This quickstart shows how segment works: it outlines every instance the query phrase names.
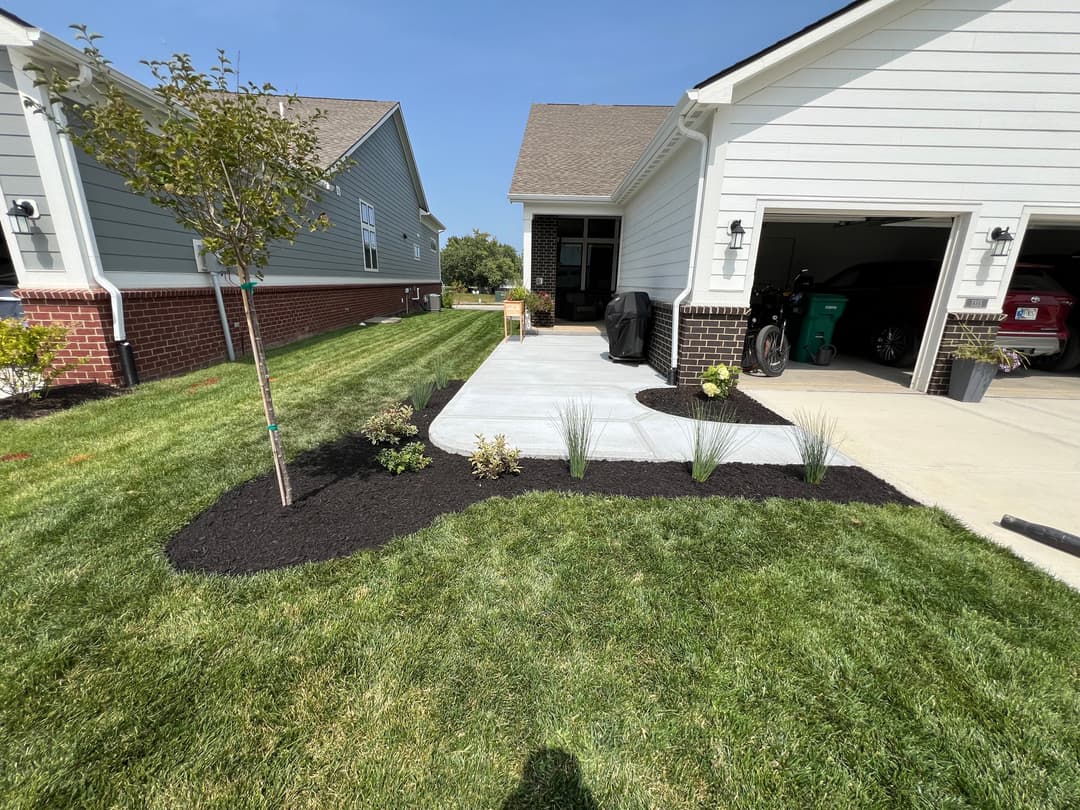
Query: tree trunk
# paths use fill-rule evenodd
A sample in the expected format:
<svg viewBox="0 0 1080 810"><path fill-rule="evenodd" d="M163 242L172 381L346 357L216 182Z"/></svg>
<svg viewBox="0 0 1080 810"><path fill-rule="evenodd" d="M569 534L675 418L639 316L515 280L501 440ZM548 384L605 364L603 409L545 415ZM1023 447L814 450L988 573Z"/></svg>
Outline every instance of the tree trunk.
<svg viewBox="0 0 1080 810"><path fill-rule="evenodd" d="M292 492L281 439L272 398L264 348L253 298L254 290L248 271L241 267L238 272L242 282L241 289L244 308L268 430L282 505L287 506L292 504Z"/></svg>

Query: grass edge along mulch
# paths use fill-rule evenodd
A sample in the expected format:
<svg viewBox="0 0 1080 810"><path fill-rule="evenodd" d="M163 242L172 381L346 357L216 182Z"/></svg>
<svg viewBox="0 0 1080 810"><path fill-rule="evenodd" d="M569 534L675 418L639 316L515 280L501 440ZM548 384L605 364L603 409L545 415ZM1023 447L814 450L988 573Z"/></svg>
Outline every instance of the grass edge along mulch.
<svg viewBox="0 0 1080 810"><path fill-rule="evenodd" d="M393 476L376 461L377 449L355 432L299 456L290 465L296 502L290 508L281 508L271 472L233 488L167 542L166 555L177 570L221 574L246 574L347 556L356 552L381 548L394 538L422 530L441 514L456 513L490 497L508 497L538 491L644 498L731 497L758 500L776 498L911 505L916 503L881 479L858 467L832 467L821 485L805 484L800 465L724 463L705 484L692 481L688 462L591 461L583 480L571 479L566 461L522 458L522 474L484 481L473 478L468 458L443 451L429 441L430 423L463 385L459 381L434 394L428 407L413 416L419 433L408 441L422 441L433 464L418 472Z"/></svg>

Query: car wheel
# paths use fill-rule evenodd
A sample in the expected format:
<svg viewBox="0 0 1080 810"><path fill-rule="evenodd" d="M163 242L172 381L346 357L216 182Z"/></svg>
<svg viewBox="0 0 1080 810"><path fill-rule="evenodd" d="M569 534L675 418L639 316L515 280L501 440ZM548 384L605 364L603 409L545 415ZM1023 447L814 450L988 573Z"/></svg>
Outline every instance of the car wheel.
<svg viewBox="0 0 1080 810"><path fill-rule="evenodd" d="M1077 331L1070 331L1064 346L1061 351L1054 354L1038 356L1031 358L1030 362L1033 367L1042 370L1060 372L1070 371L1080 366L1080 336Z"/></svg>
<svg viewBox="0 0 1080 810"><path fill-rule="evenodd" d="M872 353L875 360L883 365L896 366L906 361L912 353L914 343L912 331L909 327L899 324L892 324L884 327L875 334L872 347Z"/></svg>

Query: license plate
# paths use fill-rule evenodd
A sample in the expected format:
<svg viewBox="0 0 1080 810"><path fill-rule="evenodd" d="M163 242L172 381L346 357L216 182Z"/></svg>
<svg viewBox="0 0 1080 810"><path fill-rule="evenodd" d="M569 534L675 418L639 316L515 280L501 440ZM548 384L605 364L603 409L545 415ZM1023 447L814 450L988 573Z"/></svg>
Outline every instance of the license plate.
<svg viewBox="0 0 1080 810"><path fill-rule="evenodd" d="M1016 313L1014 319L1018 321L1032 321L1037 320L1038 312L1038 307L1021 307L1016 309Z"/></svg>

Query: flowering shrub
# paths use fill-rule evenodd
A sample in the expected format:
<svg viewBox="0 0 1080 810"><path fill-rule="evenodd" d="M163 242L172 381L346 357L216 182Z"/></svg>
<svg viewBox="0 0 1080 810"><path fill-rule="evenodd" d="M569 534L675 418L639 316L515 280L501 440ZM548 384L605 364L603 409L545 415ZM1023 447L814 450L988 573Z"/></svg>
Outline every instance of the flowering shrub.
<svg viewBox="0 0 1080 810"><path fill-rule="evenodd" d="M709 367L701 374L702 390L709 398L727 398L737 386L740 372L739 367L722 364L718 364Z"/></svg>
<svg viewBox="0 0 1080 810"><path fill-rule="evenodd" d="M58 355L67 345L68 329L58 326L27 325L16 319L0 319L0 394L16 399L31 399L46 396L52 383L65 372L84 362L84 357L73 363L62 364L57 362Z"/></svg>
<svg viewBox="0 0 1080 810"><path fill-rule="evenodd" d="M414 411L407 404L388 408L368 419L361 430L361 434L367 438L373 445L384 444L397 445L402 437L415 435L418 431L417 427L409 423Z"/></svg>
<svg viewBox="0 0 1080 810"><path fill-rule="evenodd" d="M432 463L432 459L424 455L425 445L420 442L412 442L405 445L400 449L385 448L378 454L377 459L381 465L395 475L408 471L419 471Z"/></svg>
<svg viewBox="0 0 1080 810"><path fill-rule="evenodd" d="M520 450L508 446L504 434L496 435L493 441L486 440L483 434L477 434L477 449L470 457L473 475L483 479L497 479L504 473L519 474L521 470L519 463Z"/></svg>

